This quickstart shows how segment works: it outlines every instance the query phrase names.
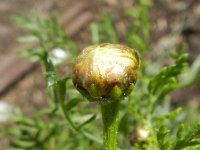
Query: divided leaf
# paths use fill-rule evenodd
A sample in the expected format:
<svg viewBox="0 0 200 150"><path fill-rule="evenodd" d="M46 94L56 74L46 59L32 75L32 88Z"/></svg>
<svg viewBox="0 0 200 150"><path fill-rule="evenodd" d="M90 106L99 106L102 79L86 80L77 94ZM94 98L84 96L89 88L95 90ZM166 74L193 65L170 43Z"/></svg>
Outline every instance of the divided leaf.
<svg viewBox="0 0 200 150"><path fill-rule="evenodd" d="M178 75L180 75L184 70L187 65L186 61L187 59L187 54L181 54L176 60L175 64L172 65L164 68L155 76L151 79L148 85L148 91L153 95L159 94L159 98L162 98L167 94L173 90L177 88L177 79Z"/></svg>

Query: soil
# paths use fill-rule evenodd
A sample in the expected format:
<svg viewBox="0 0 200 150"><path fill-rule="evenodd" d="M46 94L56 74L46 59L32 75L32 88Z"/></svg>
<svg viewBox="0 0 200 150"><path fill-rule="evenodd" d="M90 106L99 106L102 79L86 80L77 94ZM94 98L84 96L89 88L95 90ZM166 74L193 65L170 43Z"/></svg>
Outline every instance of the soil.
<svg viewBox="0 0 200 150"><path fill-rule="evenodd" d="M150 49L156 52L163 41L170 44L167 45L168 47L173 46L181 40L186 42L188 46L187 50L189 54L189 62L192 63L192 62L200 52L200 11L200 2L193 0L184 0L180 1L170 0L169 1L153 0L154 4L150 10L149 16L150 18L151 30ZM30 14L33 9L38 13L49 16L52 10L56 9L62 13L66 9L70 7L73 3L77 3L80 1L60 0L36 0L32 1L22 0L0 0L0 58L1 62L6 60L10 56L16 53L19 49L23 49L28 45L23 45L16 42L16 37L24 33L19 29L18 29L10 18L14 14L19 13L26 14ZM38 67L16 84L0 98L0 100L8 103L14 107L19 107L27 115L31 115L34 109L39 109L46 105L46 98L44 81L43 80L41 68L38 65ZM122 9L130 7L132 1L128 0L127 1L119 0L94 0L96 1L89 0L91 7L88 9L95 14L94 19L98 19L99 12L106 11L111 14L115 21L122 19L123 21ZM189 88L175 94L172 99L177 103L181 96L184 103L189 101L187 100L195 100L199 106L200 96L199 89L200 91L199 83ZM80 49L87 45L90 34L89 31L89 26L87 26L73 38ZM8 142L6 139L0 139L1 150L2 149L6 150ZM122 22L121 28L123 32L124 27ZM184 97L182 93L188 93L184 95Z"/></svg>

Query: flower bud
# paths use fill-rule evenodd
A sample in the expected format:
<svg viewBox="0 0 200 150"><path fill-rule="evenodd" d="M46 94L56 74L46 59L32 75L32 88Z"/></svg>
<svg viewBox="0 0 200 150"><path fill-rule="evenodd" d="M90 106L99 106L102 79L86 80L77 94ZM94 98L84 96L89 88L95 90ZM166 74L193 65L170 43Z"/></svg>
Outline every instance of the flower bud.
<svg viewBox="0 0 200 150"><path fill-rule="evenodd" d="M146 142L148 137L149 137L149 131L146 129L142 127L138 127L134 128L135 129L131 132L130 143L130 144L134 146L136 143L145 143Z"/></svg>
<svg viewBox="0 0 200 150"><path fill-rule="evenodd" d="M90 46L84 49L80 54L74 64L73 69L73 82L76 88L85 96L91 101L108 101L119 100L125 97L133 90L136 79L136 73L139 66L139 59L138 55L135 50L120 44L113 44L106 43L102 44Z"/></svg>

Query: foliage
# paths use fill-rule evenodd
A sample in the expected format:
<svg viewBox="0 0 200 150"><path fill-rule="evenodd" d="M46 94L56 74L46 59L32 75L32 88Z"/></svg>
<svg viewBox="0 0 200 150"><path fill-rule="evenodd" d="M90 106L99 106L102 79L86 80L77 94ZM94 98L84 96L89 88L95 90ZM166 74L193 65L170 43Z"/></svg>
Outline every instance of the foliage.
<svg viewBox="0 0 200 150"><path fill-rule="evenodd" d="M93 22L91 25L92 42L93 43L95 44L100 43L118 43L119 41L114 24L112 21L111 17L108 15L104 13L102 14L101 14L99 23L97 23Z"/></svg>
<svg viewBox="0 0 200 150"><path fill-rule="evenodd" d="M31 43L36 42L40 45L37 47L32 47L23 52L22 55L26 57L30 56L30 58L35 58L33 54L36 52L40 53L45 50L46 51L52 50L52 49L56 48L60 48L64 50L69 51L70 56L73 58L77 55L77 49L75 43L71 40L69 38L66 34L63 28L59 23L57 19L58 18L58 14L54 12L50 19L40 18L40 17L36 15L30 19L30 17L28 17L20 15L16 15L12 16L12 18L20 28L22 28L26 33L27 31L28 35L21 36L16 39L20 42L27 43Z"/></svg>
<svg viewBox="0 0 200 150"><path fill-rule="evenodd" d="M127 31L125 37L127 44L131 47L133 47L140 51L141 54L148 50L149 34L149 28L148 11L149 7L150 9L150 4L146 3L142 0L138 0L134 1L137 7L127 9L125 12L125 15L129 16L133 18L134 18L129 27L128 33Z"/></svg>
<svg viewBox="0 0 200 150"><path fill-rule="evenodd" d="M58 66L54 64L50 55L51 51L56 48L60 48L71 56L66 58L65 62L72 62L78 52L75 44L66 34L62 26L59 25L56 13L49 19L41 18L37 16L31 19L27 17L17 15L13 18L28 34L17 39L21 42L34 42L35 46L22 53L26 57L41 62L43 68L44 78L46 82L48 98L48 105L44 108L40 110L36 110L31 117L24 116L18 109L11 117L9 127L6 128L0 124L0 135L3 137L7 136L11 138L10 149L16 149L67 150L102 149L102 142L101 138L102 134L99 130L102 126L101 121L96 104L94 103L90 105L74 88L72 84L71 75L69 74L63 77L58 76ZM177 150L181 149L196 150L200 148L200 140L198 136L200 133L200 125L199 121L188 125L184 125L186 117L184 117L186 110L179 107L174 109L170 104L170 92L189 85L198 80L199 68L199 59L196 60L190 69L187 68L187 54L181 53L174 58L174 63L163 68L155 74L147 70L154 70L150 60L142 60L140 72L138 75L138 81L134 90L128 98L122 102L122 106L120 106L120 111L118 149L143 149L150 150L154 149L169 150ZM126 44L136 49L140 52L141 58L145 58L148 53L149 28L148 13L150 6L145 4L143 0L135 0L136 8L127 10L126 9L125 14L134 19L125 34ZM104 42L118 43L119 39L110 15L103 14L99 22L91 24L92 42L96 44ZM131 131L139 127L144 128L148 133L146 140L136 141L130 147L129 140ZM185 72L190 77L183 85L180 81L180 75ZM195 115L200 115L196 112Z"/></svg>

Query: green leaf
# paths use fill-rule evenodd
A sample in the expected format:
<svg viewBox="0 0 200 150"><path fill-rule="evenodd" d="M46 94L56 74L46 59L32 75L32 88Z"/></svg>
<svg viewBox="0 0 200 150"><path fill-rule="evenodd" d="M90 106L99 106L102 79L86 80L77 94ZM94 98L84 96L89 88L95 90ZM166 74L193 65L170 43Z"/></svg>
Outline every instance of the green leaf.
<svg viewBox="0 0 200 150"><path fill-rule="evenodd" d="M115 26L111 18L108 14L104 13L101 14L100 22L97 24L92 24L92 28L91 26L92 32L91 32L92 34L92 38L95 43L97 42L100 43L106 42L106 43L110 42L111 43L118 43L118 37L116 31ZM98 31L98 36L97 34Z"/></svg>
<svg viewBox="0 0 200 150"><path fill-rule="evenodd" d="M158 146L159 144L160 149L163 149L164 150L164 148L166 144L166 136L169 134L170 130L166 127L168 126L162 125L157 132L156 136L157 135Z"/></svg>
<svg viewBox="0 0 200 150"><path fill-rule="evenodd" d="M179 107L169 113L165 115L160 116L162 117L156 118L156 121L160 121L158 122L163 121L167 119L170 121L172 121L179 115L182 110L182 109L183 108Z"/></svg>
<svg viewBox="0 0 200 150"><path fill-rule="evenodd" d="M197 83L200 82L200 74L199 76L200 72L200 55L198 55L196 59L194 61L192 65L189 69L186 75L186 79L185 77L184 80L182 84L184 86L189 86L193 84L193 83Z"/></svg>
<svg viewBox="0 0 200 150"><path fill-rule="evenodd" d="M66 103L65 107L66 111L70 111L73 107L77 106L77 104L83 101L84 100L82 100L79 98L75 98Z"/></svg>
<svg viewBox="0 0 200 150"><path fill-rule="evenodd" d="M38 38L33 35L27 35L25 36L21 36L17 38L17 41L20 42L28 43L33 42L38 42Z"/></svg>
<svg viewBox="0 0 200 150"><path fill-rule="evenodd" d="M125 10L125 15L134 17L138 18L139 17L139 13L141 13L137 10L139 9L131 8L129 8Z"/></svg>
<svg viewBox="0 0 200 150"><path fill-rule="evenodd" d="M133 44L130 44L133 46L130 46L140 50L145 51L146 49L144 42L142 38L136 34L131 34L128 38L128 42Z"/></svg>
<svg viewBox="0 0 200 150"><path fill-rule="evenodd" d="M53 64L49 58L48 55L47 51L43 51L43 52L40 56L41 61L42 61L46 72L55 72L55 69Z"/></svg>
<svg viewBox="0 0 200 150"><path fill-rule="evenodd" d="M34 147L35 145L36 144L32 141L28 142L27 141L15 140L16 141L11 141L10 144L11 147L23 149L30 149Z"/></svg>
<svg viewBox="0 0 200 150"><path fill-rule="evenodd" d="M34 127L35 124L33 120L28 118L22 117L18 120L16 120L16 124L21 125L27 126L30 127Z"/></svg>
<svg viewBox="0 0 200 150"><path fill-rule="evenodd" d="M193 128L192 126L190 130L184 133L184 131L185 129L183 124L180 125L178 130L177 132L177 136L176 140L177 139L175 144L174 146L174 150L180 150L187 147L199 145L200 147L199 143L200 145L199 141L200 141L197 137L199 134L200 136L200 122L196 122L198 123L194 124Z"/></svg>
<svg viewBox="0 0 200 150"><path fill-rule="evenodd" d="M178 88L178 84L175 78L171 77L173 78L171 78L167 81L166 82L165 86L164 84L161 91L158 97L157 96L157 101L159 101L163 100L166 95L170 92Z"/></svg>
<svg viewBox="0 0 200 150"><path fill-rule="evenodd" d="M175 78L184 71L184 70L187 65L186 61L187 59L187 54L183 54L177 58L175 64L164 68L155 76L151 79L148 85L148 89L150 93L155 95L156 94L159 92L161 92L166 84L171 84L173 82L174 85L172 87L168 87L166 91L165 89L165 96L169 90L170 92L172 88L173 90L175 86L174 78Z"/></svg>
<svg viewBox="0 0 200 150"><path fill-rule="evenodd" d="M189 142L187 146L198 146L197 149L199 149L200 147L200 139L198 138L194 139L193 140Z"/></svg>
<svg viewBox="0 0 200 150"><path fill-rule="evenodd" d="M177 133L177 136L176 136L179 141L183 140L185 135L184 127L185 129L185 127L183 123L182 122L179 126Z"/></svg>
<svg viewBox="0 0 200 150"><path fill-rule="evenodd" d="M91 115L87 120L86 120L78 126L78 128L82 128L84 126L88 124L94 120L96 119L96 114Z"/></svg>
<svg viewBox="0 0 200 150"><path fill-rule="evenodd" d="M55 72L47 72L44 74L47 82L47 88L51 87L57 83L57 78Z"/></svg>
<svg viewBox="0 0 200 150"><path fill-rule="evenodd" d="M91 31L91 33L92 43L97 44L99 43L99 28L97 23L92 23L90 27Z"/></svg>
<svg viewBox="0 0 200 150"><path fill-rule="evenodd" d="M32 31L37 29L37 26L32 22L34 21L30 19L30 18L20 14L16 14L16 15L11 16L11 18L14 22L15 21L16 24L24 30L28 31Z"/></svg>
<svg viewBox="0 0 200 150"><path fill-rule="evenodd" d="M194 138L195 136L200 135L200 121L198 121L198 123L197 121L193 127L192 126L189 132L188 133L187 138L190 139Z"/></svg>

